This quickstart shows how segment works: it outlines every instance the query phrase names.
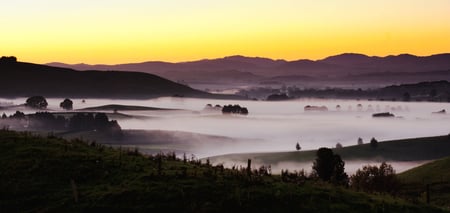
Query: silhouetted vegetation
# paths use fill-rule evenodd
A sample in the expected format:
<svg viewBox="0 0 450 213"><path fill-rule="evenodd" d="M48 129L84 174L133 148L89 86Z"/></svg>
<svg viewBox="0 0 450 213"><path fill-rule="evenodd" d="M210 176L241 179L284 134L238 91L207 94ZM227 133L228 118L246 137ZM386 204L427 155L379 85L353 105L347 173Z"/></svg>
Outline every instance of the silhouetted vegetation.
<svg viewBox="0 0 450 213"><path fill-rule="evenodd" d="M276 101L289 100L290 98L287 94L283 93L279 94L272 94L267 97L267 100L270 101Z"/></svg>
<svg viewBox="0 0 450 213"><path fill-rule="evenodd" d="M247 115L249 113L247 108L246 107L242 107L239 105L224 105L222 109L222 113L225 114L236 114Z"/></svg>
<svg viewBox="0 0 450 213"><path fill-rule="evenodd" d="M63 109L68 110L72 110L73 108L73 101L69 99L65 98L67 99L64 99L64 101L60 103L60 107Z"/></svg>
<svg viewBox="0 0 450 213"><path fill-rule="evenodd" d="M43 96L33 96L27 99L25 104L26 106L38 109L47 109L45 108L49 105L48 104L46 100Z"/></svg>
<svg viewBox="0 0 450 213"><path fill-rule="evenodd" d="M17 62L17 58L14 56L2 56L0 59L0 63L8 64L15 63Z"/></svg>
<svg viewBox="0 0 450 213"><path fill-rule="evenodd" d="M357 145L362 145L363 144L363 140L360 136L357 141Z"/></svg>
<svg viewBox="0 0 450 213"><path fill-rule="evenodd" d="M296 150L299 151L301 150L301 147L299 143L297 142L296 146Z"/></svg>
<svg viewBox="0 0 450 213"><path fill-rule="evenodd" d="M396 194L398 192L400 185L399 181L392 166L383 162L379 167L373 166L368 165L363 167L362 169L358 169L355 174L350 177L350 183L351 187L357 190L361 190L367 192L384 192L392 194Z"/></svg>
<svg viewBox="0 0 450 213"><path fill-rule="evenodd" d="M333 152L330 148L320 148L316 153L316 159L313 164L313 173L317 175L321 180L341 185L348 185L348 177L344 170L345 163L338 154L333 154Z"/></svg>
<svg viewBox="0 0 450 213"><path fill-rule="evenodd" d="M3 117L0 120L0 126L9 126L13 129L26 130L54 131L97 131L119 135L121 134L121 128L116 120L112 120L110 121L105 113L75 113L70 117L67 118L61 115L57 115L47 112L37 112L33 114L26 115L22 112L16 110L16 113L8 117Z"/></svg>
<svg viewBox="0 0 450 213"><path fill-rule="evenodd" d="M372 114L372 117L376 118L385 117L395 117L395 115L391 113L387 112L382 112L384 113L376 113Z"/></svg>
<svg viewBox="0 0 450 213"><path fill-rule="evenodd" d="M374 149L376 149L378 146L378 141L374 138L373 137L370 141L370 146Z"/></svg>
<svg viewBox="0 0 450 213"><path fill-rule="evenodd" d="M227 169L222 166L204 163L194 157L179 159L174 152L151 155L142 155L137 148L113 148L90 141L75 139L69 141L50 135L46 137L36 136L29 133L18 133L0 129L0 192L2 212L31 212L41 209L50 212L200 212L290 212L294 210L304 212L442 212L443 210L422 204L413 204L397 198L361 193L315 181L306 177L305 171L295 172L284 172L282 176L270 174L270 166L263 166L258 169L238 168Z"/></svg>

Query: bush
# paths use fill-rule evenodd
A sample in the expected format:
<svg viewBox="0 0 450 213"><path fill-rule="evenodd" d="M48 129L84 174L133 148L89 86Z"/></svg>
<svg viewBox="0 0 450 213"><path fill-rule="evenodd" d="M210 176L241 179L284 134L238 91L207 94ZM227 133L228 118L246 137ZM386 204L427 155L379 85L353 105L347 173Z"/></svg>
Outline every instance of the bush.
<svg viewBox="0 0 450 213"><path fill-rule="evenodd" d="M318 176L321 180L334 183L335 184L344 185L348 185L348 177L345 171L345 163L338 154L333 154L332 149L326 148L320 148L316 154L317 157L313 164L313 173Z"/></svg>
<svg viewBox="0 0 450 213"><path fill-rule="evenodd" d="M60 103L60 107L66 110L72 110L73 108L73 101L71 100L66 98L63 102Z"/></svg>
<svg viewBox="0 0 450 213"><path fill-rule="evenodd" d="M373 166L368 165L363 167L362 170L358 169L356 173L350 177L351 187L357 190L368 192L386 192L391 194L395 194L399 189L400 183L398 179L392 166L383 162L379 167Z"/></svg>
<svg viewBox="0 0 450 213"><path fill-rule="evenodd" d="M34 96L27 99L25 105L29 107L40 109L45 109L48 105L47 101L46 100L43 96Z"/></svg>

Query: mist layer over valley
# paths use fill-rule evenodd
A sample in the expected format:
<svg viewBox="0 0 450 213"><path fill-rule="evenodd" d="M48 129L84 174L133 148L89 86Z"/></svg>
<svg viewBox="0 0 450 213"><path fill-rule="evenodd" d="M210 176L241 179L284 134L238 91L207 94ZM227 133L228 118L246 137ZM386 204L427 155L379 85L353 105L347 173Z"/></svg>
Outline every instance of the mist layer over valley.
<svg viewBox="0 0 450 213"><path fill-rule="evenodd" d="M302 150L316 150L321 147L335 147L338 142L344 146L356 145L359 137L366 143L373 137L380 141L397 139L444 135L449 133L450 116L446 114L438 114L432 113L443 109L448 110L449 103L372 101L307 99L275 102L261 101L249 101L179 98L172 97L144 100L134 100L86 99L84 103L81 99L73 99L74 109L78 111L86 108L114 104L151 107L160 108L155 110L139 110L127 109L123 111L119 108L114 111L110 108L98 109L98 112L106 112L110 118L118 121L128 138L118 141L107 139L100 142L130 147L136 147L145 152L170 151L191 154L201 158L232 153L275 152L288 151L294 151L296 142L300 144ZM223 115L221 110L205 109L206 104L219 105L237 104L248 108L249 115ZM34 114L35 110L21 106L10 107L4 106L25 103L25 98L0 100L4 105L0 112L10 115L17 110ZM53 112L60 111L59 104L61 99L48 99L48 111ZM373 118L372 114L378 112L392 112L396 117L384 118ZM329 111L304 111L306 105L327 107Z"/></svg>

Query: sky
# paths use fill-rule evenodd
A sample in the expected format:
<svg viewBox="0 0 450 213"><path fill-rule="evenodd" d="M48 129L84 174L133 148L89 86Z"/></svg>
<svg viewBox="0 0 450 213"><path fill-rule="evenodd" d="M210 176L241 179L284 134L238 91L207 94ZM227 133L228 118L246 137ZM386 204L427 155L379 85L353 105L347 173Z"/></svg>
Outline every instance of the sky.
<svg viewBox="0 0 450 213"><path fill-rule="evenodd" d="M148 61L167 61L174 62L195 60L207 58L218 58L231 55L257 56L278 59L319 59L332 55L349 52L381 56L409 53L421 56L450 52L450 0L243 0L73 0L0 0L0 55L14 55L21 61L38 63L57 62L72 63L113 64Z"/></svg>

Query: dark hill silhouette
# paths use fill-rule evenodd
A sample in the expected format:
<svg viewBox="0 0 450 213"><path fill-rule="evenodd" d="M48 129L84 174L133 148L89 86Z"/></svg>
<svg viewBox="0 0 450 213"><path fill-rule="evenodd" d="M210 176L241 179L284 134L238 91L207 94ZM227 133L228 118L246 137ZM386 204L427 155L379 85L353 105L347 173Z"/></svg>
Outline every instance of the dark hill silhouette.
<svg viewBox="0 0 450 213"><path fill-rule="evenodd" d="M370 57L366 55L362 54L352 53L346 53L342 54L328 57L319 61L323 63L335 65L345 66L362 64L369 63L374 60L381 59L378 57Z"/></svg>
<svg viewBox="0 0 450 213"><path fill-rule="evenodd" d="M258 76L266 77L307 75L312 77L321 78L332 77L331 81L337 81L348 80L348 75L361 75L362 80L374 80L369 77L364 78L365 74L371 73L371 74L391 72L400 73L406 73L395 82L398 83L405 83L432 80L450 80L450 76L439 76L439 79L434 78L428 79L426 75L420 79L416 78L412 79L409 76L413 73L420 72L420 73L450 70L450 53L439 54L427 56L416 56L408 54L392 55L384 57L370 56L354 53L346 53L338 55L332 56L319 60L309 60L305 59L290 61L256 57L248 57L237 55L214 59L207 59L187 62L173 63L154 61L140 63L136 63L112 65L98 65L50 63L50 65L72 68L80 70L108 70L137 71L156 74L169 79L177 81L184 81L188 83L196 82L200 79L192 79L193 75L204 75L201 80L205 83L233 82L233 79L242 79L242 72L247 73L248 80L242 80L252 82L259 79ZM216 76L210 74L216 72ZM248 73L256 75L252 77ZM222 76L228 77L221 79Z"/></svg>
<svg viewBox="0 0 450 213"><path fill-rule="evenodd" d="M97 71L85 71L81 72L65 68L59 68L50 66L19 62L8 63L0 62L0 71L2 75L0 79L0 96L5 97L26 97L36 95L41 95L47 97L69 97L92 98L150 98L168 96L222 98L239 98L235 96L216 95L196 90L184 85L176 83L152 74L135 72L127 72L109 71L105 72Z"/></svg>

